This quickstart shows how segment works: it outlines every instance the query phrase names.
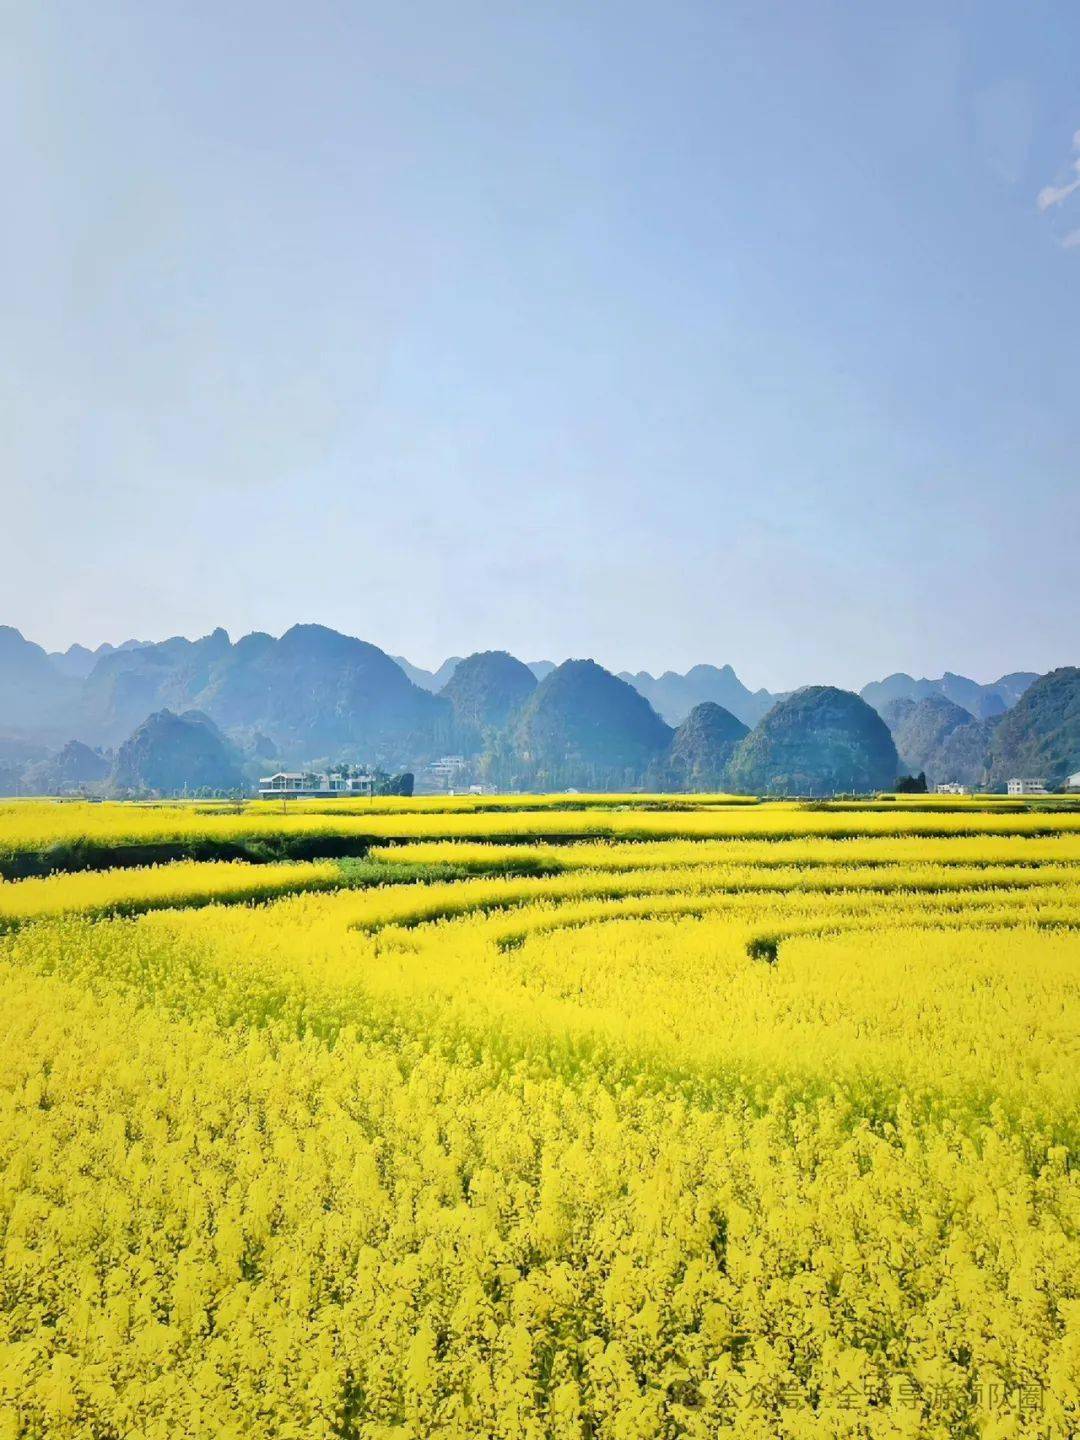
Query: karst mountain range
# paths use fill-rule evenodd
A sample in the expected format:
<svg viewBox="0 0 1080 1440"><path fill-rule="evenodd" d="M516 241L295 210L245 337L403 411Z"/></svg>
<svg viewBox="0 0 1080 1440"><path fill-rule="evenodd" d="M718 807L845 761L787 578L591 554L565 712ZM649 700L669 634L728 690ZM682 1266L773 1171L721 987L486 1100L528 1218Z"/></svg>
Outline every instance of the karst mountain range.
<svg viewBox="0 0 1080 1440"><path fill-rule="evenodd" d="M0 626L0 793L71 793L85 786L114 793L243 788L262 770L343 762L417 771L448 752L463 757L463 775L497 789L722 789L814 795L890 788L901 774L922 772L931 784L947 781L998 788L1018 770L1058 784L1080 766L1080 672L1069 666L1049 673L1015 672L985 684L951 672L933 680L895 673L852 692L815 684L782 695L746 687L730 666L696 665L684 673L611 672L588 659L522 661L503 651L481 651L428 671L365 641L315 624L298 624L279 637L254 632L235 641L221 628L201 638L71 648L51 654L11 627Z"/></svg>

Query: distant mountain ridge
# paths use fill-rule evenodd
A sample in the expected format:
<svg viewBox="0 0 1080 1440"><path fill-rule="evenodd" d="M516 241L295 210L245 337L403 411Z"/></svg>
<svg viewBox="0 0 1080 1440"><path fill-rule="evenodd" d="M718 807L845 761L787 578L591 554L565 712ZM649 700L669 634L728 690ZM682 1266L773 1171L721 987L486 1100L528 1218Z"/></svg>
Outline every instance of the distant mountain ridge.
<svg viewBox="0 0 1080 1440"><path fill-rule="evenodd" d="M731 665L696 664L684 673L668 670L657 676L647 671L618 671L618 677L634 686L668 723L678 725L696 705L708 700L722 706L746 724L754 725L774 703L794 692L770 692L763 687L753 692L741 681ZM128 639L116 645L105 642L92 650L76 642L65 651L47 653L12 627L0 625L0 729L9 722L10 707L4 704L4 688L16 650L24 652L18 662L24 679L29 669L35 671L39 686L46 688L54 676L85 681L104 659L138 650L155 651L154 666L162 656L175 656L188 648L201 647L228 634L220 628L201 640L191 641L182 636L159 642ZM939 679L917 678L900 671L865 685L858 694L878 711L899 697L917 701L937 693L981 719L1011 709L1038 676L1037 672L1011 672L985 684L947 670ZM463 658L450 655L434 672L414 664L402 655L388 656L417 688L440 694ZM539 681L557 667L550 660L524 661ZM328 635L340 633L314 626Z"/></svg>
<svg viewBox="0 0 1080 1440"><path fill-rule="evenodd" d="M633 673L626 671L618 672L617 678L629 684L641 694L667 723L673 726L680 724L698 704L709 701L720 705L748 725L756 723L780 696L762 689L752 693L740 680L730 665L720 667L699 663L683 674L670 670L657 677L646 671ZM450 657L434 672L415 666L403 656L394 656L396 661L414 683L435 693L442 693L462 662L460 657ZM544 680L557 666L547 659L525 662L538 681Z"/></svg>
<svg viewBox="0 0 1080 1440"><path fill-rule="evenodd" d="M879 681L869 683L859 692L862 698L881 713L891 703L900 699L916 701L939 695L959 706L978 719L987 719L1013 708L1030 685L1039 678L1036 672L1013 672L985 685L949 671L936 680L924 678L917 680L903 672L897 672Z"/></svg>
<svg viewBox="0 0 1080 1440"><path fill-rule="evenodd" d="M411 681L420 688L435 693L441 691L453 675L462 658L457 656L448 657L434 673L412 664L404 656L392 656L393 660L404 672Z"/></svg>
<svg viewBox="0 0 1080 1440"><path fill-rule="evenodd" d="M977 720L968 710L936 692L917 701L904 697L891 701L881 712L892 733L898 749L901 768L911 775L924 773L930 786L942 783L955 783L977 787L984 783L991 737L1002 716L996 715Z"/></svg>
<svg viewBox="0 0 1080 1440"><path fill-rule="evenodd" d="M92 651L79 643L71 644L65 652L50 652L48 658L61 674L78 679L85 679L90 673L97 661L104 656L115 652L136 649L153 642L129 640L117 646L105 642Z"/></svg>
<svg viewBox="0 0 1080 1440"><path fill-rule="evenodd" d="M874 747L864 712L884 716L897 751L896 765L931 779L1000 784L1006 769L1054 781L1080 768L1074 709L1075 671L1067 669L1042 678L1015 671L985 685L949 671L936 680L896 673L863 687L862 697L820 685L779 696L746 687L730 665L614 675L592 660L523 662L503 650L450 658L432 672L395 659L375 645L316 624L299 624L277 637L255 631L234 642L223 628L202 637L70 648L50 655L11 627L0 627L0 791L77 793L81 786L102 787L103 753L128 743L152 715L159 733L196 750L174 719L216 727L248 783L270 765L313 766L338 760L375 764L392 771L431 769L427 786L482 782L502 787L712 789L759 780L771 792L821 793L881 780L887 764L857 750Z"/></svg>
<svg viewBox="0 0 1080 1440"><path fill-rule="evenodd" d="M76 793L87 786L93 786L107 779L111 768L109 758L76 740L68 742L58 754L30 766L25 772L23 779L28 794L59 795Z"/></svg>
<svg viewBox="0 0 1080 1440"><path fill-rule="evenodd" d="M730 665L719 667L699 663L683 674L668 670L657 678L645 671L635 673L619 672L619 678L634 686L669 724L676 725L682 723L696 706L707 701L717 704L748 726L755 725L771 707L778 697L763 689L753 693L742 683Z"/></svg>
<svg viewBox="0 0 1080 1440"><path fill-rule="evenodd" d="M65 740L73 737L92 745L121 743L152 713L200 711L222 728L267 738L279 753L306 760L360 750L366 758L402 770L401 761L443 750L452 738L452 709L447 701L413 684L398 665L378 647L318 625L296 625L279 638L255 632L233 642L222 628L194 641L178 636L162 642L106 649L83 680L64 673L43 651L13 630L0 631L0 731L35 732Z"/></svg>
<svg viewBox="0 0 1080 1440"><path fill-rule="evenodd" d="M697 705L707 701L717 704L752 728L776 702L788 698L794 691L771 692L764 688L752 691L741 681L731 665L697 664L684 673L668 670L657 676L647 671L619 671L618 678L632 685L670 726L679 726ZM986 685L954 672L945 672L939 679L915 678L901 671L865 685L858 694L881 714L891 702L901 698L916 701L936 695L945 697L979 720L1008 712L1037 677L1037 672L1011 672ZM427 671L400 657L394 657L415 683L437 694L442 691L460 662L460 657L449 657L437 671ZM551 661L527 662L539 681L556 668Z"/></svg>
<svg viewBox="0 0 1080 1440"><path fill-rule="evenodd" d="M0 626L0 732L39 733L42 738L67 737L64 732L76 714L79 700L79 683L74 677L61 674L41 647L26 639L14 627Z"/></svg>
<svg viewBox="0 0 1080 1440"><path fill-rule="evenodd" d="M434 693L440 693L452 678L463 657L453 656L448 658L433 672L413 664L403 656L397 655L392 657L403 670L413 683ZM538 681L543 680L555 667L555 663L546 660L524 662Z"/></svg>

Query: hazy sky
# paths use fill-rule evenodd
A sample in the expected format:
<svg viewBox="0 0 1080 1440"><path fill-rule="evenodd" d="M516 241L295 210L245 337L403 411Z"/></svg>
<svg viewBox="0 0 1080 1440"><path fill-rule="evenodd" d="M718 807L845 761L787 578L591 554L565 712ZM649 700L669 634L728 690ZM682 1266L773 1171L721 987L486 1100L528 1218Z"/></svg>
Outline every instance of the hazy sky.
<svg viewBox="0 0 1080 1440"><path fill-rule="evenodd" d="M1080 6L1034 1L652 3L435 3L0 0L0 142L6 215L0 231L0 434L3 442L0 619L47 645L256 629L277 633L297 620L320 620L426 664L477 648L507 647L525 658L583 656L636 670L731 662L750 685L859 684L886 671L997 673L1080 661L1080 491L1077 455L1080 328Z"/></svg>

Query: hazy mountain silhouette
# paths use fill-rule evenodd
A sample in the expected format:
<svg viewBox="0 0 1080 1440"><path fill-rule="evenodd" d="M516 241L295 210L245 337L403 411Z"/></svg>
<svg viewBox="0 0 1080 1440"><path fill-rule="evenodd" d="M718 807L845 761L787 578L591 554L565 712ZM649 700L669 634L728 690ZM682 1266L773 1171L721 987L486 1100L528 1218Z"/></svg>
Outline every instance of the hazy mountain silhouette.
<svg viewBox="0 0 1080 1440"><path fill-rule="evenodd" d="M245 780L232 750L216 725L200 712L177 715L166 709L149 715L119 748L109 782L112 793L145 793L172 795L188 790L234 791L246 788Z"/></svg>
<svg viewBox="0 0 1080 1440"><path fill-rule="evenodd" d="M619 677L634 686L669 724L677 725L686 718L695 706L705 701L716 703L747 725L754 725L771 707L777 697L764 690L752 692L741 682L730 664L719 667L699 663L683 674L669 670L657 678L645 671L635 673L620 672Z"/></svg>
<svg viewBox="0 0 1080 1440"><path fill-rule="evenodd" d="M947 781L979 787L984 782L991 737L1001 717L997 715L981 720L940 694L933 694L917 701L902 697L887 704L881 713L891 729L898 750L901 770L914 775L924 773L930 786Z"/></svg>
<svg viewBox="0 0 1080 1440"><path fill-rule="evenodd" d="M402 656L393 656L393 660L404 672L411 681L420 688L435 693L442 690L460 663L461 657L453 656L444 661L437 670L433 672L414 665Z"/></svg>
<svg viewBox="0 0 1080 1440"><path fill-rule="evenodd" d="M936 680L924 678L917 680L902 672L897 672L880 681L870 682L860 692L861 697L881 713L890 704L899 699L917 701L935 696L942 696L982 720L1005 712L1015 705L1028 687L1039 677L1033 672L1015 672L1001 677L996 681L985 685L949 671Z"/></svg>

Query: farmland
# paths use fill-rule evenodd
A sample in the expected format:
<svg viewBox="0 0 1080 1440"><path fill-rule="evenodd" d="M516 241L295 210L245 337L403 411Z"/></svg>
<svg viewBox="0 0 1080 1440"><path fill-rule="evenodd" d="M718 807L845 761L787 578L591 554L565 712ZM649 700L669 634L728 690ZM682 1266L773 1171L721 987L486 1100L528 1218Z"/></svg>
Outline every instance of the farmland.
<svg viewBox="0 0 1080 1440"><path fill-rule="evenodd" d="M740 797L561 796L244 805L0 804L0 1438L163 1440L173 1436L649 1440L653 1437L1065 1437L1080 1428L1080 805L929 798L805 805Z"/></svg>

